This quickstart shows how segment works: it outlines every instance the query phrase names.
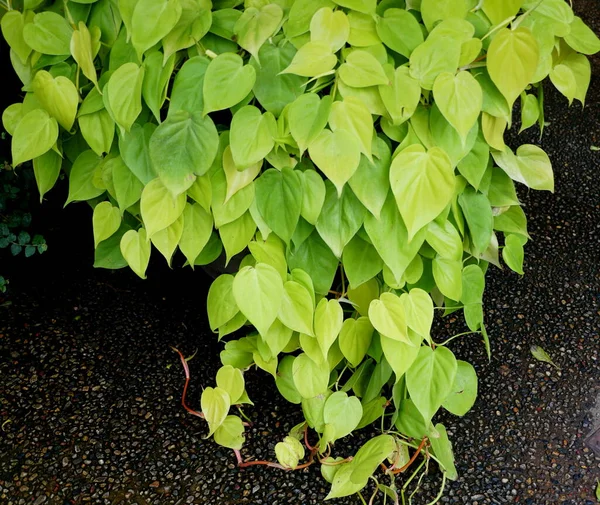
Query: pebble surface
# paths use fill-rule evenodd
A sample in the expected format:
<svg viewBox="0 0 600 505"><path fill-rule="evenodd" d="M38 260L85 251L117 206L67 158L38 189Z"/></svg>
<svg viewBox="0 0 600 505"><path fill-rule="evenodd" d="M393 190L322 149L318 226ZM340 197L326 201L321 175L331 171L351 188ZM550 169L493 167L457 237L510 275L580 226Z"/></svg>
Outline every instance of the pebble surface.
<svg viewBox="0 0 600 505"><path fill-rule="evenodd" d="M4 505L132 504L137 505L224 504L321 504L328 490L316 466L297 473L259 467L236 469L234 454L205 439L205 424L182 409L180 399L184 376L172 345L197 356L191 361L190 404L199 408L200 388L213 385L221 347L207 328L205 307L208 279L201 273L152 265L148 280L140 281L130 271L106 272L92 269L91 216L85 205L70 206L62 215L45 205L42 217L50 249L43 257L7 262L11 284L10 304L0 308L0 503ZM492 345L491 363L476 338L454 342L451 347L458 357L473 362L479 376L479 397L473 409L463 418L441 414L454 446L459 479L449 484L441 503L466 504L595 505L594 490L600 475L600 461L583 442L598 420L593 414L600 389L600 153L589 148L600 145L600 58L592 57L593 76L585 109L571 106L548 85L546 118L550 122L540 143L554 161L556 193L520 191L532 238L526 247L525 277L491 267L487 280L485 314ZM248 392L256 406L244 410L252 419L243 456L272 460L275 445L302 417L297 407L285 402L262 371L246 374ZM600 34L600 6L596 0L579 1L574 9ZM366 429L335 447L343 456L353 453L372 433ZM440 478L433 470L414 505L425 503L435 495ZM531 357L530 345L544 347L562 371ZM438 336L459 333L461 321L438 323ZM536 132L514 139L514 143L537 142ZM338 502L351 505L361 503L353 497Z"/></svg>

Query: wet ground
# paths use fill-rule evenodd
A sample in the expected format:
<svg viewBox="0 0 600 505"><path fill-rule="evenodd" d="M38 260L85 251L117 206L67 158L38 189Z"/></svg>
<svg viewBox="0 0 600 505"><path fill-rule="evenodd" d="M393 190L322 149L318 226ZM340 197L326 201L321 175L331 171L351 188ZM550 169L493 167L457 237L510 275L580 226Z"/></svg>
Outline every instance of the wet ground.
<svg viewBox="0 0 600 505"><path fill-rule="evenodd" d="M179 402L184 377L172 344L187 354L199 351L190 364L192 379L189 402L198 406L201 387L213 385L220 347L206 325L205 298L210 280L202 273L153 265L145 282L127 270L110 272L92 269L91 211L84 205L72 205L60 214L49 203L37 218L51 248L44 256L1 264L11 279L9 305L0 307L0 504L232 504L321 504L327 490L316 466L297 473L264 468L236 469L232 453L203 438L207 430L200 420L185 413ZM596 483L600 477L600 461L583 442L599 422L600 366L600 152L590 148L600 145L600 60L596 57L586 109L567 107L567 101L547 87L547 126L541 144L553 160L556 176L556 194L521 191L532 239L526 246L525 277L491 268L487 281L485 312L494 354L490 363L477 339L458 342L452 348L459 357L473 362L478 372L480 397L472 411L463 418L443 418L454 444L459 479L448 486L442 502L474 504L593 505ZM247 373L247 388L256 406L245 410L255 422L248 431L244 456L272 459L274 445L302 418L296 406L285 403L264 373ZM600 4L595 0L577 2L576 11L600 33ZM561 370L532 358L530 345L543 346ZM434 472L425 480L420 505L434 494L440 477ZM365 429L338 450L350 453L370 434ZM459 332L460 321L439 323L439 334ZM520 142L536 142L535 133L523 136ZM338 501L345 504L359 503L355 498Z"/></svg>

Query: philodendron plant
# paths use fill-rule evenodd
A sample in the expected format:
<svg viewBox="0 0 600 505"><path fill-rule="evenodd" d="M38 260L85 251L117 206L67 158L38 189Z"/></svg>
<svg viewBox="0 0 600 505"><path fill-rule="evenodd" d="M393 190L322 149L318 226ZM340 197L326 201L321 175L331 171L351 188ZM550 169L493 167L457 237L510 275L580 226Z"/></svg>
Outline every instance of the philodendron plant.
<svg viewBox="0 0 600 505"><path fill-rule="evenodd" d="M217 443L235 450L240 465L261 464L292 470L320 462L333 499L359 492L374 477L377 489L398 501L433 460L441 467L444 482L457 476L445 426L432 422L440 408L462 417L474 403L478 382L473 366L456 358L449 346L456 335L434 340L430 330L435 311L462 311L470 333L480 335L489 356L490 348L482 312L485 273L489 263L523 273L524 246L529 236L514 182L539 190L554 190L549 157L536 145L521 145L515 152L504 143L504 132L514 121L513 106L519 102L521 130L544 123L544 82L547 78L570 101L584 101L590 78L588 55L600 50L600 41L563 0L188 0L66 0L51 4L42 0L6 1L1 29L11 48L11 61L23 84L24 100L7 108L1 119L12 137L13 165L32 160L41 196L53 187L61 169L69 176L68 202L87 201L94 209L95 266L114 269L129 266L143 278L153 246L170 263L178 247L190 267L212 263L224 250L227 260L242 255L238 273L219 276L209 290L208 307L210 326L225 343L215 387L203 389L200 413ZM301 407L305 420L274 448L277 462L242 461L245 423L231 409L251 402L246 393L243 372L254 365L272 375L283 398ZM339 440L373 422L382 431L351 456ZM409 469L413 473L400 488L394 478Z"/></svg>

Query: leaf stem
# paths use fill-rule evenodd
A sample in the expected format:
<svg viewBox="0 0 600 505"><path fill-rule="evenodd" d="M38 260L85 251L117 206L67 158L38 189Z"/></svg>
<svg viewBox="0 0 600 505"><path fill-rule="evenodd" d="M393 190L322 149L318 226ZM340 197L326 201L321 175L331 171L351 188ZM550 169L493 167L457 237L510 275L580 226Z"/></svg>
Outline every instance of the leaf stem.
<svg viewBox="0 0 600 505"><path fill-rule="evenodd" d="M428 504L426 505L435 505L441 498L443 494L445 487L447 478L446 473L447 472L443 472L442 481L441 487L439 492L435 499Z"/></svg>
<svg viewBox="0 0 600 505"><path fill-rule="evenodd" d="M437 346L444 346L446 345L453 340L462 336L473 334L479 334L482 332L478 331L468 331L470 332L465 332L457 334L440 343L436 343Z"/></svg>
<svg viewBox="0 0 600 505"><path fill-rule="evenodd" d="M190 408L186 403L186 399L187 391L190 379L189 367L185 358L181 352L175 347L171 347L174 351L178 353L183 366L186 378L181 400L181 403L185 410L191 414L204 419L204 413L196 411Z"/></svg>
<svg viewBox="0 0 600 505"><path fill-rule="evenodd" d="M393 467L391 468L392 474L396 475L403 472L411 466L421 452L425 445L427 441L427 437L425 436L424 436L421 442L416 451L410 459L405 465L400 468L394 469Z"/></svg>

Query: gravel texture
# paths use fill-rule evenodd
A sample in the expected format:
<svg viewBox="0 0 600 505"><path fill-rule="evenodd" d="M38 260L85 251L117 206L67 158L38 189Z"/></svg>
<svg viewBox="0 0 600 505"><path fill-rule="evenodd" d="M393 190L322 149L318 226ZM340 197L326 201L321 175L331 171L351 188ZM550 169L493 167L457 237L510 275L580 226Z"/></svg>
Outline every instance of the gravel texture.
<svg viewBox="0 0 600 505"><path fill-rule="evenodd" d="M184 377L172 345L188 355L198 350L190 365L192 376L189 402L198 407L201 387L213 385L220 347L206 325L205 299L209 281L200 271L169 270L160 264L152 264L148 280L142 282L127 270L112 272L92 270L91 214L84 205L72 206L60 214L51 202L36 216L51 248L44 256L1 264L11 281L10 305L0 307L0 504L225 504L321 504L328 488L315 467L296 473L264 468L236 469L232 453L203 438L206 432L202 421L185 413L179 403ZM442 503L561 505L593 505L595 484L600 477L600 461L583 442L598 420L600 401L600 152L589 149L600 144L600 60L595 56L588 102L583 111L547 87L547 128L540 143L553 159L556 176L556 194L520 191L529 219L530 241L526 247L525 277L492 268L488 274L485 307L493 354L489 364L476 338L451 345L458 356L475 364L478 373L480 396L473 410L463 418L441 415L453 441L460 479L448 485ZM245 410L255 423L248 430L244 456L272 460L274 446L302 417L297 407L284 402L265 373L247 373L247 389L256 406ZM574 7L600 33L600 3L588 0ZM425 479L423 494L413 502L426 503L437 491L440 476L434 472ZM531 344L542 345L562 371L534 359L529 352ZM370 434L365 429L336 450L350 455ZM460 332L460 321L444 320L438 327L439 336ZM536 142L534 135L523 135L519 142ZM360 503L352 497L339 503Z"/></svg>

